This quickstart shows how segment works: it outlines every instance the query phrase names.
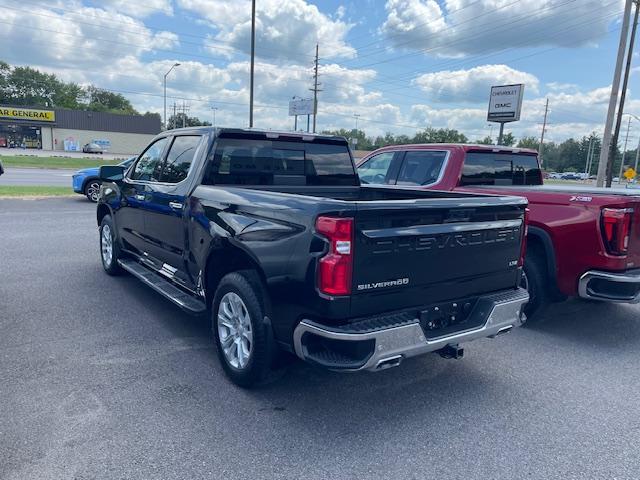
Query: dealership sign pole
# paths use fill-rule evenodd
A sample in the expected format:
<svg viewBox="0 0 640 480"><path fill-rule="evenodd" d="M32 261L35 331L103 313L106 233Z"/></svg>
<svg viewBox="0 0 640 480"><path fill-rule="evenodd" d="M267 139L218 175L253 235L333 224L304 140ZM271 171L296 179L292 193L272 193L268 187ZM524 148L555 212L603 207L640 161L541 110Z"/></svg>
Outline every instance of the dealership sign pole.
<svg viewBox="0 0 640 480"><path fill-rule="evenodd" d="M513 84L515 85L492 86L491 90L488 110L487 121L491 122L495 122L500 124L499 134L497 144L501 145L502 143L505 123L518 121L520 117L524 88L524 84Z"/></svg>
<svg viewBox="0 0 640 480"><path fill-rule="evenodd" d="M310 115L314 112L314 99L304 99L295 97L289 101L289 116L295 116L294 130L297 130L297 117L300 115L307 115L307 130L308 132L310 127L309 122Z"/></svg>

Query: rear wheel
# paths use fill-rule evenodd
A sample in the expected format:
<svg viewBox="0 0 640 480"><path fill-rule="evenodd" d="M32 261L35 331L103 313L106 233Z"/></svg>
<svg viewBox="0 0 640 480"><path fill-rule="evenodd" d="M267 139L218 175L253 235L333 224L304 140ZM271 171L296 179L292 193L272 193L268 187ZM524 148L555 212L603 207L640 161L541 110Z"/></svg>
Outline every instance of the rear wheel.
<svg viewBox="0 0 640 480"><path fill-rule="evenodd" d="M550 298L546 265L546 258L536 249L530 249L526 254L521 284L522 287L528 290L530 298L524 309L528 322L534 323L540 321L544 308L548 305Z"/></svg>
<svg viewBox="0 0 640 480"><path fill-rule="evenodd" d="M228 377L239 386L250 387L261 384L268 376L273 362L274 344L268 323L264 321L266 314L264 293L259 276L252 270L244 270L228 274L222 278L216 291L212 311L212 331L217 346L219 359Z"/></svg>
<svg viewBox="0 0 640 480"><path fill-rule="evenodd" d="M101 182L98 180L91 180L86 183L85 189L84 187L84 192L88 200L92 201L94 203L98 201L100 190Z"/></svg>

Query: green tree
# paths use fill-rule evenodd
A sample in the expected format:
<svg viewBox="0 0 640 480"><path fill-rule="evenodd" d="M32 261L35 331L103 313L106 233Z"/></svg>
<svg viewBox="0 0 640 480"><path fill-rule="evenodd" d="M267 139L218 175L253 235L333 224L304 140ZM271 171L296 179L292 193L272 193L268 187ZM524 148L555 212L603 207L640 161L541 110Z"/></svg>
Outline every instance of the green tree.
<svg viewBox="0 0 640 480"><path fill-rule="evenodd" d="M492 145L493 143L493 139L489 136L487 136L484 138L476 141L477 144Z"/></svg>
<svg viewBox="0 0 640 480"><path fill-rule="evenodd" d="M517 144L517 148L526 148L533 149L537 150L539 146L539 142L537 138L532 136L525 136L520 139Z"/></svg>
<svg viewBox="0 0 640 480"><path fill-rule="evenodd" d="M181 112L175 115L171 115L167 121L168 125L167 128L170 129L186 127L205 126L211 126L211 123L207 121L202 121L197 117L191 117Z"/></svg>
<svg viewBox="0 0 640 480"><path fill-rule="evenodd" d="M61 90L62 84L55 75L43 73L30 67L16 67L8 72L5 70L6 79L2 98L0 98L0 102L23 106L56 106L55 98L57 93Z"/></svg>
<svg viewBox="0 0 640 480"><path fill-rule="evenodd" d="M413 137L412 143L467 143L468 139L466 136L457 130L444 128L436 129L430 127L418 133Z"/></svg>
<svg viewBox="0 0 640 480"><path fill-rule="evenodd" d="M507 146L513 146L515 143L515 138L512 132L507 132L509 133L504 134L502 140L502 145Z"/></svg>
<svg viewBox="0 0 640 480"><path fill-rule="evenodd" d="M133 107L128 99L119 93L114 93L91 85L85 89L86 105L86 110L97 111L101 111L113 113L128 114L136 115L139 114Z"/></svg>

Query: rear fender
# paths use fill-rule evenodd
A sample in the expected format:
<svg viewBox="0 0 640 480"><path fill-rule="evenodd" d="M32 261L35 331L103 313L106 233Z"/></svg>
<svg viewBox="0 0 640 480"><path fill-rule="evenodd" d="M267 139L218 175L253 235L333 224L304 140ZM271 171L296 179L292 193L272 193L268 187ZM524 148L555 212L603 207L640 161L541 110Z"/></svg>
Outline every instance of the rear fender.
<svg viewBox="0 0 640 480"><path fill-rule="evenodd" d="M556 300L561 300L567 297L559 291L557 283L557 267L555 249L551 237L546 231L539 227L529 226L528 231L528 244L530 245L537 241L542 247L544 252L546 263L546 268L550 291Z"/></svg>

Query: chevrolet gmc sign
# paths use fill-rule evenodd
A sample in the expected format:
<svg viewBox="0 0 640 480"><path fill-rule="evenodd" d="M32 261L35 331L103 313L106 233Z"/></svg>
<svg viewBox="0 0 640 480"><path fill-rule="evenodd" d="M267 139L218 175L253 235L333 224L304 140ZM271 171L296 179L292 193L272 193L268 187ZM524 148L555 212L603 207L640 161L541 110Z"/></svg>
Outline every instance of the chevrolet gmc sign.
<svg viewBox="0 0 640 480"><path fill-rule="evenodd" d="M524 88L524 84L517 84L513 85L495 86L491 87L490 99L487 118L488 121L497 122L509 122L518 121L520 117Z"/></svg>

